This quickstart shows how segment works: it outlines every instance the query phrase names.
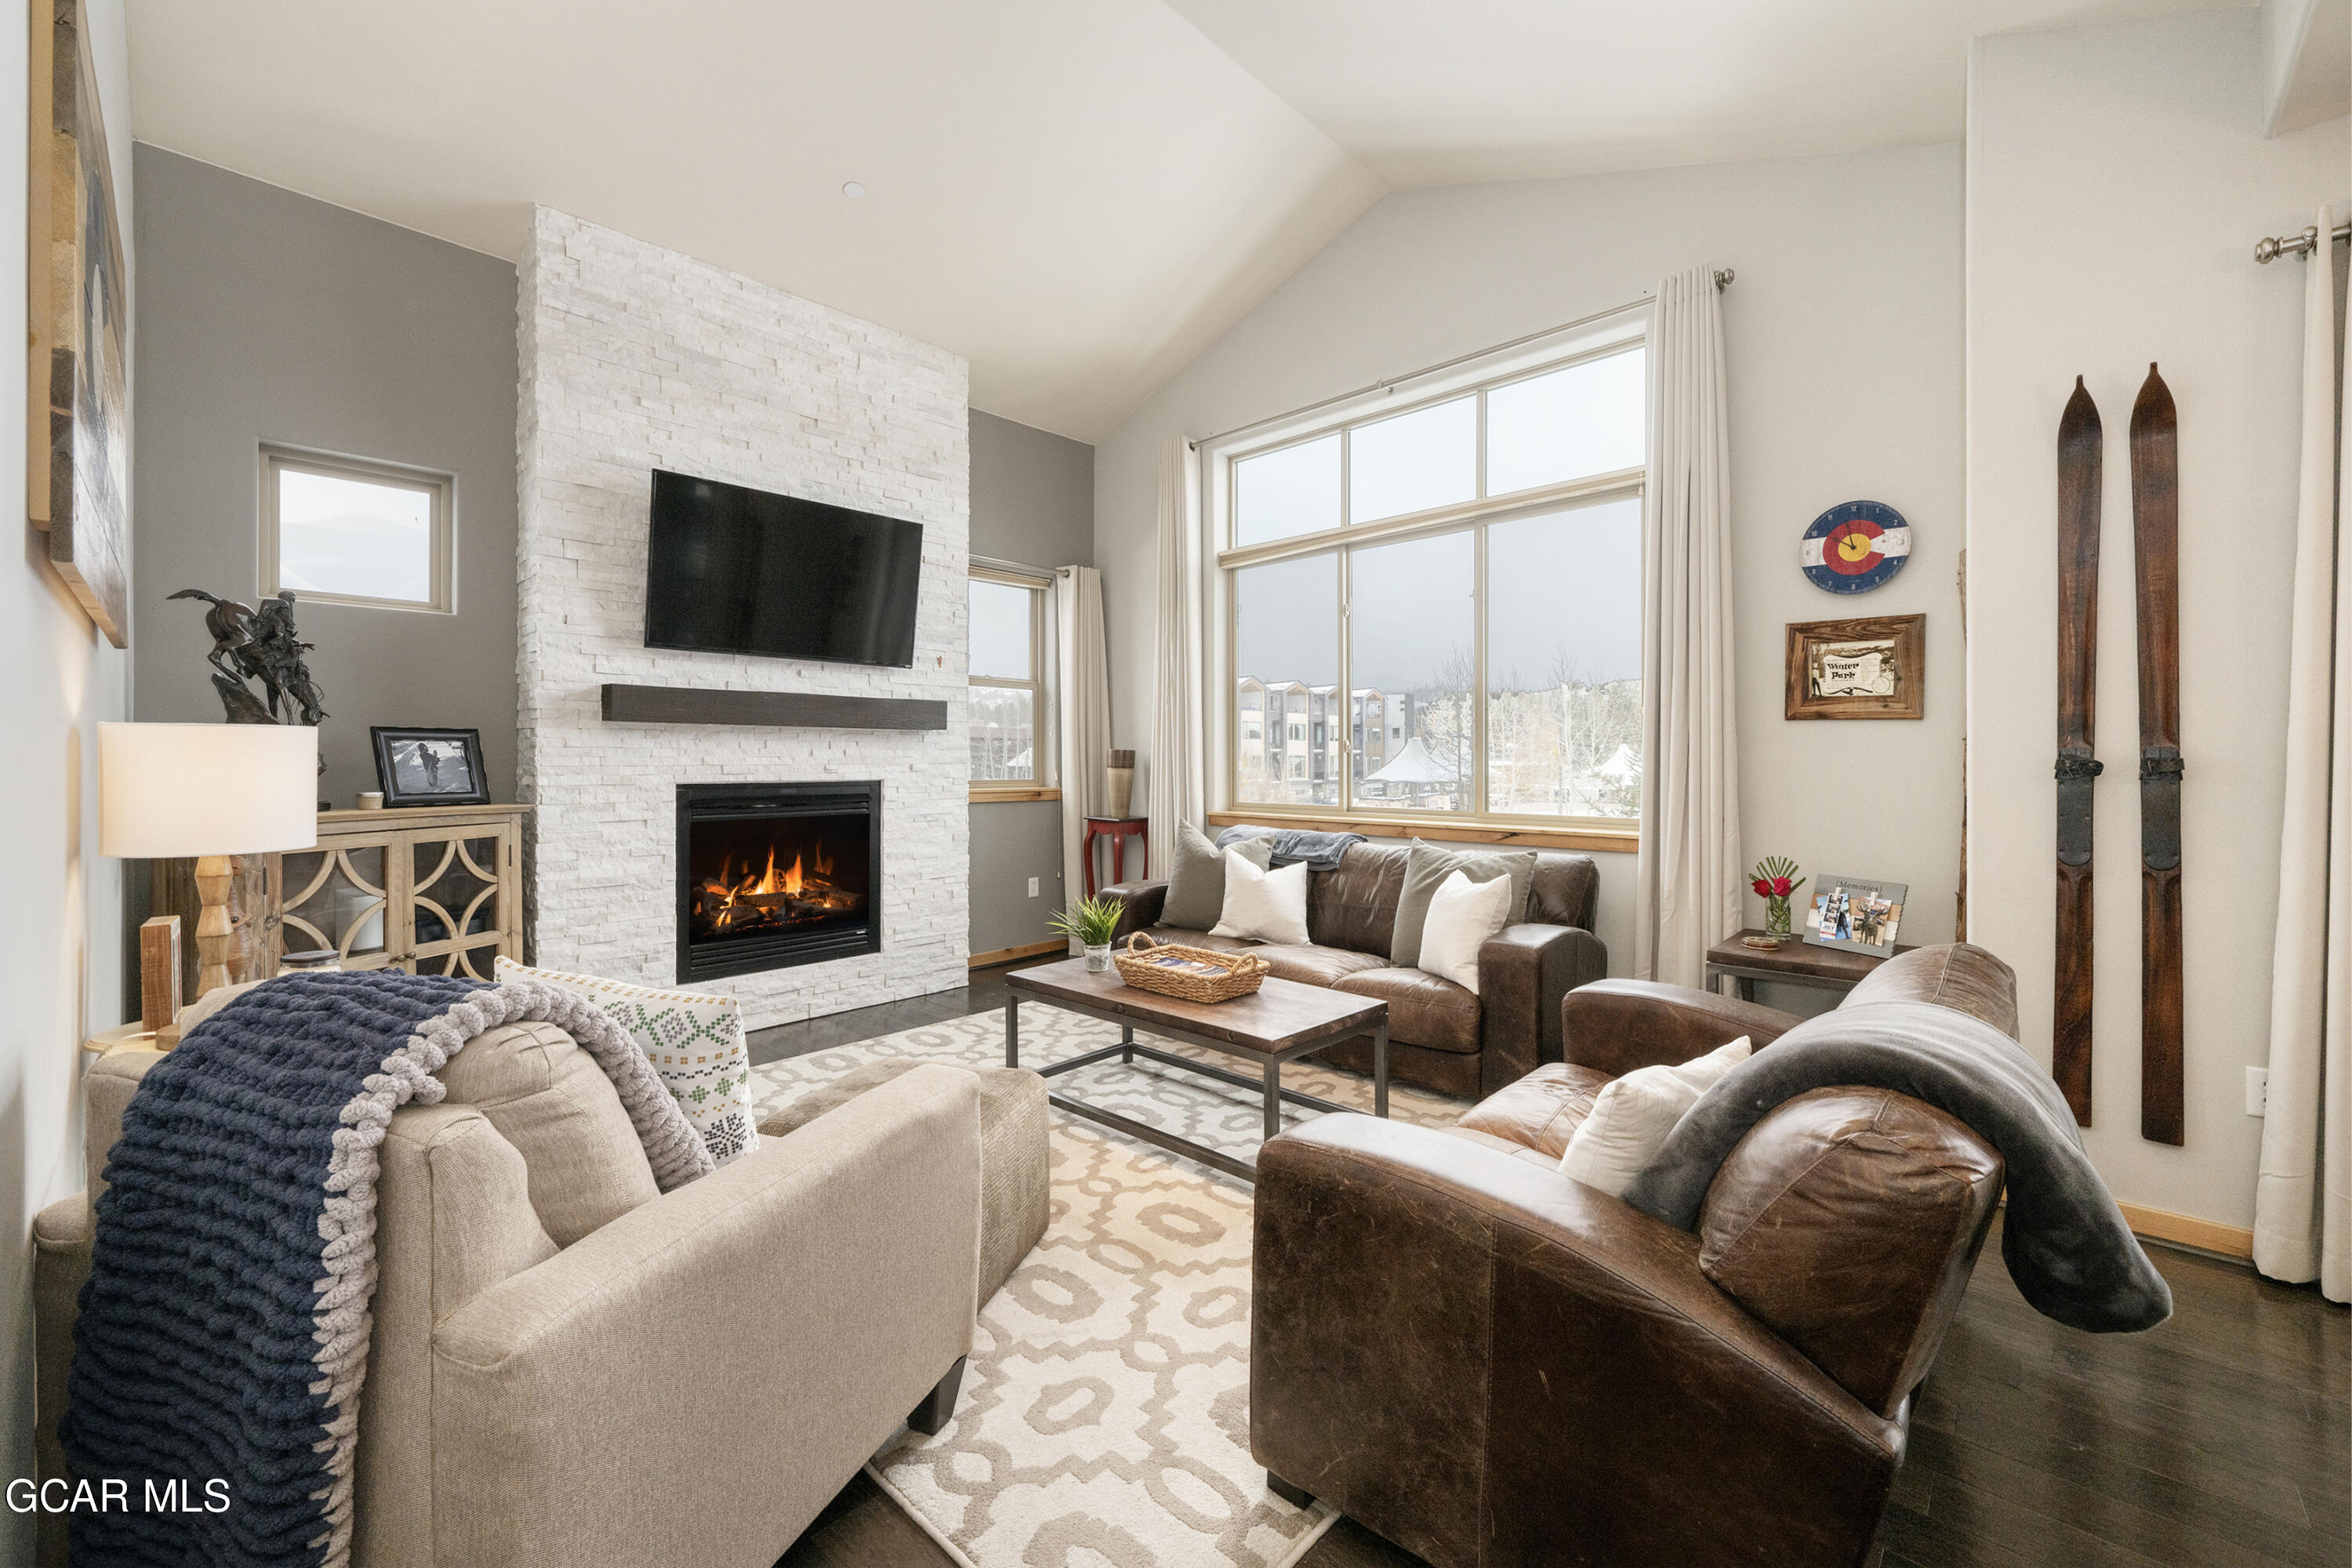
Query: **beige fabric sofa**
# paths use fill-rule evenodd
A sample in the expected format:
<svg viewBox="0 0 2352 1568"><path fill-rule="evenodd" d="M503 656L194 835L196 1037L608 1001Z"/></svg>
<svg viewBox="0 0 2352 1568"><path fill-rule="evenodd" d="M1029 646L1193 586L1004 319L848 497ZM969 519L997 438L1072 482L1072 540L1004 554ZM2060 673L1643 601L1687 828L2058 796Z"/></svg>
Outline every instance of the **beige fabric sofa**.
<svg viewBox="0 0 2352 1568"><path fill-rule="evenodd" d="M444 1068L445 1103L398 1111L382 1150L374 1322L356 1458L354 1561L362 1567L534 1568L602 1562L767 1567L898 1426L961 1373L978 1303L982 1199L980 1080L966 1069L929 1065L901 1074L706 1177L660 1194L618 1096L589 1056L553 1026L526 1023L484 1034ZM89 1268L93 1205L131 1095L160 1054L119 1050L92 1066L86 1081L89 1189L37 1216L38 1458L44 1475L64 1473L55 1426L64 1401L74 1301ZM62 1531L42 1541L44 1560L64 1561Z"/></svg>

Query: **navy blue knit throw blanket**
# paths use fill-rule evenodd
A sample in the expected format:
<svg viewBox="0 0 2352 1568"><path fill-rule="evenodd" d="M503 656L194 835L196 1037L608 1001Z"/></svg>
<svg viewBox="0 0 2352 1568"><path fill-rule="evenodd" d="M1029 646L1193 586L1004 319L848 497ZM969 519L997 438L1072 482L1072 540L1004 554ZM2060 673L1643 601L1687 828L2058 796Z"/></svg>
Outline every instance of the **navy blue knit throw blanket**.
<svg viewBox="0 0 2352 1568"><path fill-rule="evenodd" d="M444 1090L433 1073L474 1037L506 1023L543 1019L569 1031L612 1078L664 1192L712 1169L710 1156L638 1048L592 1001L532 982L499 984L383 972L290 975L250 990L194 1028L141 1082L106 1168L60 1435L76 1479L126 1481L130 1510L74 1515L73 1564L339 1565L350 1561L354 1442L372 1322L377 1152L394 1111L409 1101L438 1102ZM220 1514L143 1510L146 1483L179 1482L200 1504L214 1479L226 1481L230 1505Z"/></svg>

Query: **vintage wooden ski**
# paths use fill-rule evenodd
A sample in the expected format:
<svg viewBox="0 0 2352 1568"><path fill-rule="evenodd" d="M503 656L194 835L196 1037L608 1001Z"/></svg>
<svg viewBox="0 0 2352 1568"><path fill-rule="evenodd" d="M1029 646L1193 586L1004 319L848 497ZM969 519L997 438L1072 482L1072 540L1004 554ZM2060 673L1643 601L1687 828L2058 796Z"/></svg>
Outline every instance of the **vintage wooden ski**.
<svg viewBox="0 0 2352 1568"><path fill-rule="evenodd" d="M2057 878L2053 1074L2080 1125L2091 1124L2093 1039L2093 784L2104 766L2094 755L2097 588L2104 429L2095 403L2079 376L2059 424L2057 539L2058 626Z"/></svg>
<svg viewBox="0 0 2352 1568"><path fill-rule="evenodd" d="M2177 418L2173 398L2153 363L2133 408L2130 431L2137 591L2143 878L2142 1134L2147 1139L2176 1145L2184 1143L2183 981L2178 610L2179 605Z"/></svg>

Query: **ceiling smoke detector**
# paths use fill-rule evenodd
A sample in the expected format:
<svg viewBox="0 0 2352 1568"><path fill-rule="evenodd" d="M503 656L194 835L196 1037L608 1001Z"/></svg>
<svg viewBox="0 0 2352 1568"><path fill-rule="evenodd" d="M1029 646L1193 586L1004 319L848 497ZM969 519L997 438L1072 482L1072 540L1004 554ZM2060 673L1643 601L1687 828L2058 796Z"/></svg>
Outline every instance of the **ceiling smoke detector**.
<svg viewBox="0 0 2352 1568"><path fill-rule="evenodd" d="M862 183L854 180L845 183L842 187L842 194L847 198L854 200L862 198L866 194L866 188Z"/></svg>

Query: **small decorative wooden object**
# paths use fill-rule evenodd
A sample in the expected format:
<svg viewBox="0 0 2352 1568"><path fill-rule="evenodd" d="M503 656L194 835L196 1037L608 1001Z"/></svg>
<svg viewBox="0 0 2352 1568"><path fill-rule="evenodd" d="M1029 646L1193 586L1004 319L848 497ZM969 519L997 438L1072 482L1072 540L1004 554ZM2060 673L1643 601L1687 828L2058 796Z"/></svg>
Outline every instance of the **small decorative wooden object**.
<svg viewBox="0 0 2352 1568"><path fill-rule="evenodd" d="M1921 719L1924 715L1924 615L1789 624L1786 628L1785 717L1789 719Z"/></svg>
<svg viewBox="0 0 2352 1568"><path fill-rule="evenodd" d="M144 921L140 929L142 1030L156 1036L159 1047L177 1040L176 1022L181 1002L181 921L177 915L161 915Z"/></svg>
<svg viewBox="0 0 2352 1568"><path fill-rule="evenodd" d="M231 928L227 963L231 984L266 977L275 971L276 933L268 903L267 874L275 858L268 855L241 855L228 858L233 868L227 905ZM156 915L177 915L181 921L181 996L184 1003L198 996L199 952L191 938L204 902L195 880L195 858L180 857L153 860L150 910Z"/></svg>
<svg viewBox="0 0 2352 1568"><path fill-rule="evenodd" d="M236 868L230 856L204 856L196 858L194 876L202 904L194 935L199 964L197 993L200 997L232 984L228 967L233 929L228 902Z"/></svg>

